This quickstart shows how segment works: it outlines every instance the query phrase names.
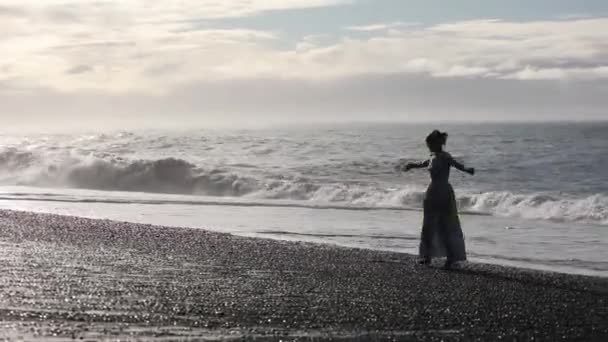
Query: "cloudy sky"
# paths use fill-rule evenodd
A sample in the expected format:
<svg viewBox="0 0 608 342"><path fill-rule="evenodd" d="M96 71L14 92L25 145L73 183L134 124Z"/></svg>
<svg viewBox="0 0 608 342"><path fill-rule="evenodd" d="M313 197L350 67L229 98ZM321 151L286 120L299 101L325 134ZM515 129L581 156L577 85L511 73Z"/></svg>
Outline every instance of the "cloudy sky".
<svg viewBox="0 0 608 342"><path fill-rule="evenodd" d="M608 119L608 2L604 0L235 0L0 0L0 113L5 128L30 126L49 127L131 127L237 125L318 121L395 120L400 121L441 120L565 120Z"/></svg>

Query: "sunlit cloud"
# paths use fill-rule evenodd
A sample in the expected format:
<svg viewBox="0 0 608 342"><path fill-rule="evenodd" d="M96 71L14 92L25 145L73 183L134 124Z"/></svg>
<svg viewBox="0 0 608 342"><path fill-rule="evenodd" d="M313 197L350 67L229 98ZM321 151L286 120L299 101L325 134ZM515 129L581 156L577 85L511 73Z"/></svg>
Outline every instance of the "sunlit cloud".
<svg viewBox="0 0 608 342"><path fill-rule="evenodd" d="M469 78L522 80L595 80L608 78L608 18L579 18L539 21L473 20L426 26L401 22L390 22L346 27L342 30L325 35L311 35L300 38L288 38L283 28L263 30L234 26L230 28L222 27L218 19L257 15L263 12L347 4L351 1L330 0L170 1L160 3L138 0L97 2L83 1L26 1L0 6L0 47L4 52L0 57L0 83L13 88L46 88L64 92L72 92L93 90L111 93L140 92L154 94L166 93L177 87L193 83L261 78L327 81L366 75L412 74L438 78ZM214 19L203 25L197 25L201 19Z"/></svg>
<svg viewBox="0 0 608 342"><path fill-rule="evenodd" d="M360 25L348 26L344 29L349 31L364 32L371 32L384 31L392 29L401 29L405 27L409 27L421 25L417 23L393 22L388 23L377 23L364 25Z"/></svg>

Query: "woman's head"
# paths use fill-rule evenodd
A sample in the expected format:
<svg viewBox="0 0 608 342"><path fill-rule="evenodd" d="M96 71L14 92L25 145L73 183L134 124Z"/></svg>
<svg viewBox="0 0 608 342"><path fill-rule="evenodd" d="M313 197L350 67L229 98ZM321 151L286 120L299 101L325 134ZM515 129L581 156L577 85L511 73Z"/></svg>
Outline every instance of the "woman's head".
<svg viewBox="0 0 608 342"><path fill-rule="evenodd" d="M439 130L433 130L426 138L426 143L428 147L431 152L440 152L447 141L448 134L444 132L440 132Z"/></svg>

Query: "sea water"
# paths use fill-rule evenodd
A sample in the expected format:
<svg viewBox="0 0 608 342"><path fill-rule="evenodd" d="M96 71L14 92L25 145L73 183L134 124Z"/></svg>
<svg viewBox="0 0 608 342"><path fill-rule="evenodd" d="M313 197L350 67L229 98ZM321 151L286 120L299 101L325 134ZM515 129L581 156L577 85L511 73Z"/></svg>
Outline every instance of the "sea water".
<svg viewBox="0 0 608 342"><path fill-rule="evenodd" d="M455 189L470 259L496 263L584 274L608 276L608 123L474 124L354 124L288 127L250 130L201 130L50 134L0 134L0 208L6 208L207 229L249 236L330 243L339 245L416 253L422 215L420 209L429 177L425 169L400 173L398 165L429 158L423 139L434 127L449 132L447 149L455 158L477 169L474 177L453 170L451 180Z"/></svg>

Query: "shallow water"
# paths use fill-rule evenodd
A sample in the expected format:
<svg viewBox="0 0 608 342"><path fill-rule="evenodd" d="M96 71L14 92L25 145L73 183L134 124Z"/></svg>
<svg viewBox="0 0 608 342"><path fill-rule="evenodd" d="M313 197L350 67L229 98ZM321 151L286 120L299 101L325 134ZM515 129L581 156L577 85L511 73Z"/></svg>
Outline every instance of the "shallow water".
<svg viewBox="0 0 608 342"><path fill-rule="evenodd" d="M0 208L64 214L69 215L164 225L201 228L247 236L335 244L345 246L413 253L417 253L422 212L418 210L388 209L317 208L300 206L298 202L265 203L237 201L218 202L216 198L176 195L165 195L138 193L104 192L84 190L54 190L53 200L49 200L49 194L24 194L37 189L12 187L0 189L8 193L20 191L20 198L0 199ZM462 214L461 218L470 260L579 274L608 276L608 236L604 227L580 223L576 224L467 214Z"/></svg>

